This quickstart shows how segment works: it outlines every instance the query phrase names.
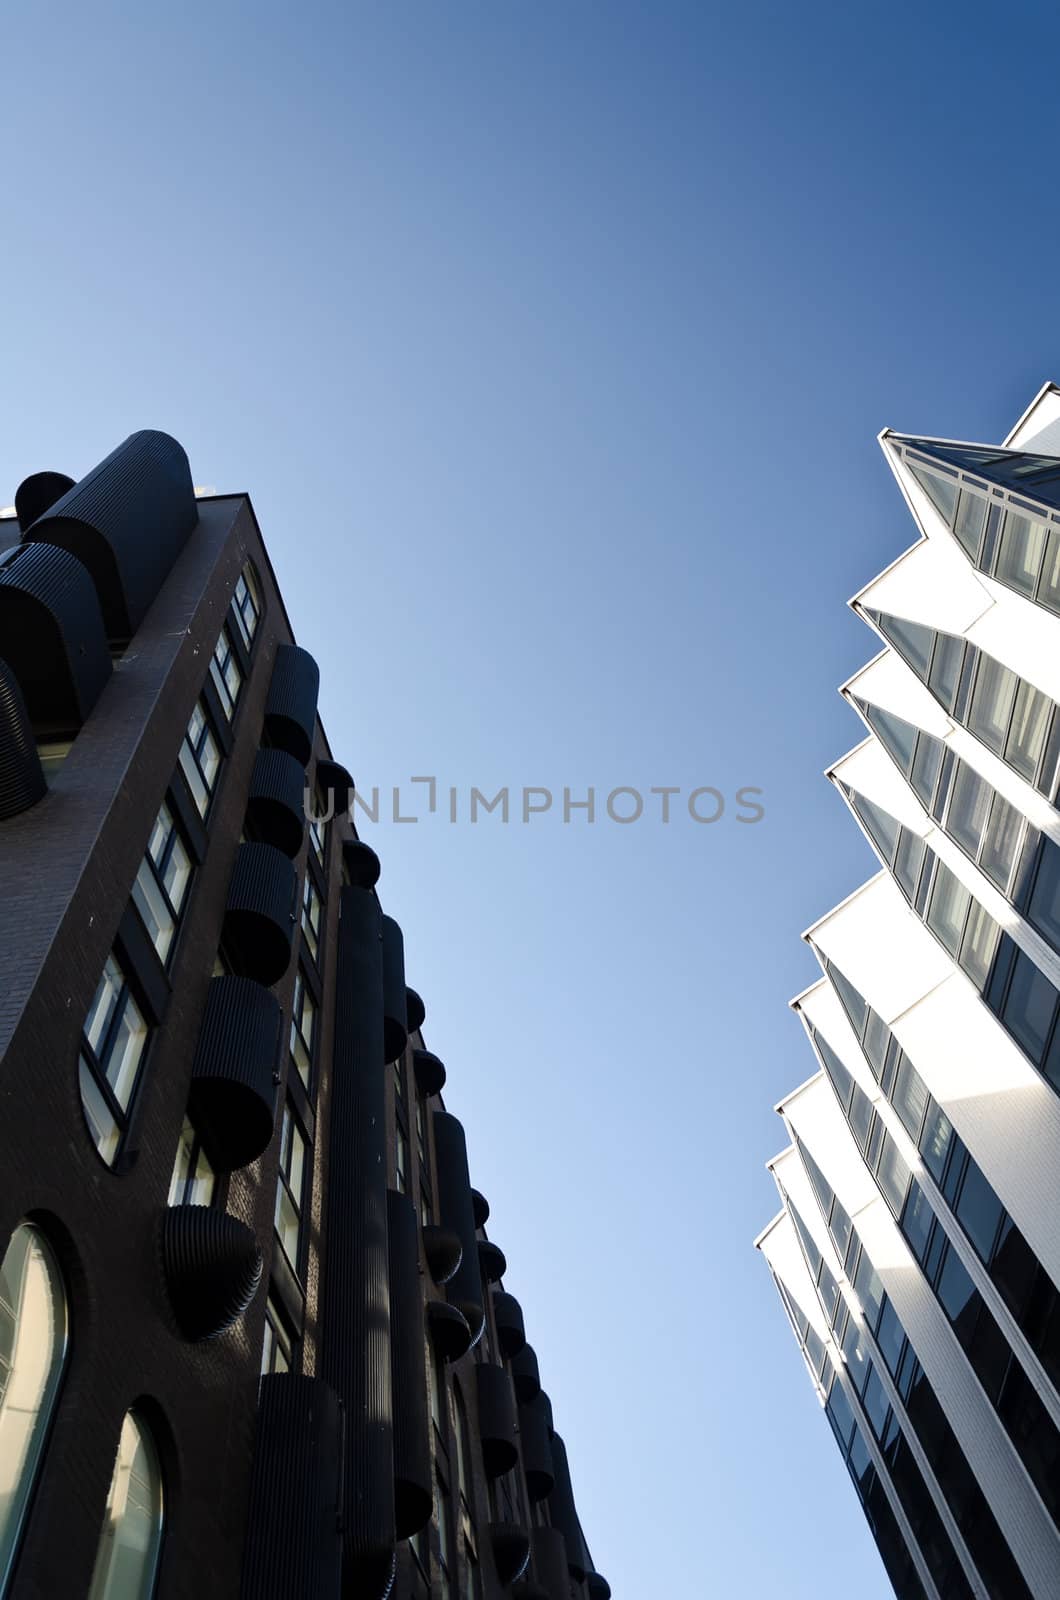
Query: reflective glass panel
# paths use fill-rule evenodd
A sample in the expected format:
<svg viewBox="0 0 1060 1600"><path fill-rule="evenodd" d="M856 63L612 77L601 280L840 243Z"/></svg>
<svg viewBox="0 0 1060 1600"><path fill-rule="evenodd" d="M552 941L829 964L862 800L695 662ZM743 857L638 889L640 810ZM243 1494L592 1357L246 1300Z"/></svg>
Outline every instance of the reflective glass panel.
<svg viewBox="0 0 1060 1600"><path fill-rule="evenodd" d="M130 1411L124 1419L97 1558L88 1600L150 1600L154 1590L163 1526L163 1495L161 1471L153 1441L143 1420Z"/></svg>

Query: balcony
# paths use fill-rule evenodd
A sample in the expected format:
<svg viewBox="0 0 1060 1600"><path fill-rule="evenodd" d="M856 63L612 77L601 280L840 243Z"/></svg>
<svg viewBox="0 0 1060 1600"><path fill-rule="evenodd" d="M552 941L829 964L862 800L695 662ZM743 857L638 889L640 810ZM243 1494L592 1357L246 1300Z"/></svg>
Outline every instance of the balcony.
<svg viewBox="0 0 1060 1600"><path fill-rule="evenodd" d="M516 1410L511 1381L506 1370L496 1364L485 1362L475 1366L478 1419L484 1469L488 1477L496 1478L511 1470L519 1460L516 1442Z"/></svg>
<svg viewBox="0 0 1060 1600"><path fill-rule="evenodd" d="M312 752L319 687L319 669L313 657L307 652L293 645L280 645L277 652L265 706L264 727L272 745L287 752L304 768L308 765Z"/></svg>
<svg viewBox="0 0 1060 1600"><path fill-rule="evenodd" d="M424 1252L429 1270L435 1283L441 1285L447 1284L461 1265L463 1251L459 1236L452 1230L439 1225L425 1224L422 1230Z"/></svg>
<svg viewBox="0 0 1060 1600"><path fill-rule="evenodd" d="M393 1433L393 1463L396 1537L400 1540L416 1534L430 1522L433 1502L431 1440L423 1346L423 1318L419 1274L416 1210L409 1198L392 1190L387 1192L387 1209Z"/></svg>
<svg viewBox="0 0 1060 1600"><path fill-rule="evenodd" d="M543 1393L539 1393L530 1403L518 1405L520 1440L525 1478L529 1499L535 1503L546 1498L554 1488L555 1480L550 1441L550 1407Z"/></svg>
<svg viewBox="0 0 1060 1600"><path fill-rule="evenodd" d="M408 1032L403 935L399 923L385 914L382 918L384 1056L385 1063L393 1062L403 1054L407 1043Z"/></svg>
<svg viewBox="0 0 1060 1600"><path fill-rule="evenodd" d="M431 1052L423 1049L414 1049L412 1053L412 1062L417 1092L425 1098L429 1098L440 1093L446 1081L446 1069L441 1060Z"/></svg>
<svg viewBox="0 0 1060 1600"><path fill-rule="evenodd" d="M524 1320L521 1306L514 1296L501 1292L496 1292L493 1296L494 1317L501 1354L510 1359L518 1355L523 1349L526 1343Z"/></svg>
<svg viewBox="0 0 1060 1600"><path fill-rule="evenodd" d="M239 848L230 880L223 927L223 940L226 953L240 974L254 979L268 987L278 982L285 975L291 959L296 887L296 873L291 861L276 847L266 843L243 843Z"/></svg>
<svg viewBox="0 0 1060 1600"><path fill-rule="evenodd" d="M84 723L110 678L112 667L100 606L87 569L72 554L43 543L23 543L0 556L0 633L5 661L18 681L35 734L68 735Z"/></svg>
<svg viewBox="0 0 1060 1600"><path fill-rule="evenodd" d="M250 978L223 976L211 980L195 1057L189 1095L189 1113L216 1170L223 1172L238 1170L256 1160L270 1144L275 1120L282 1013L274 994Z"/></svg>
<svg viewBox="0 0 1060 1600"><path fill-rule="evenodd" d="M516 1524L498 1523L492 1522L489 1526L489 1535L495 1565L500 1582L506 1586L516 1582L526 1570L530 1555L530 1538L526 1529Z"/></svg>
<svg viewBox="0 0 1060 1600"><path fill-rule="evenodd" d="M184 1205L165 1209L161 1222L161 1257L168 1297L178 1327L185 1339L195 1343L220 1336L242 1316L254 1298L262 1275L262 1256L254 1236L245 1225L216 1207Z"/></svg>
<svg viewBox="0 0 1060 1600"><path fill-rule="evenodd" d="M273 747L258 751L250 783L247 802L247 820L256 838L275 847L291 860L297 857L301 849L305 831L304 797L305 791L305 771L296 759L285 751Z"/></svg>
<svg viewBox="0 0 1060 1600"><path fill-rule="evenodd" d="M339 1600L341 1589L341 1504L343 1413L337 1394L321 1379L288 1373L265 1375L259 1386L256 1445L243 1561L242 1600L291 1600L292 1596L313 1596L315 1600Z"/></svg>
<svg viewBox="0 0 1060 1600"><path fill-rule="evenodd" d="M0 661L0 821L8 819L30 808L45 796L47 787L26 705L17 681L5 662Z"/></svg>

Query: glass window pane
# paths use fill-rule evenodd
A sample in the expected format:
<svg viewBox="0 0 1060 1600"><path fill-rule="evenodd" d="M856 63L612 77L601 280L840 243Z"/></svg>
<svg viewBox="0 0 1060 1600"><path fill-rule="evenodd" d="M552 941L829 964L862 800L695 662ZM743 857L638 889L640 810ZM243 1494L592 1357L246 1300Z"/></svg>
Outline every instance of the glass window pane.
<svg viewBox="0 0 1060 1600"><path fill-rule="evenodd" d="M127 991L120 1015L105 1061L100 1062L119 1104L124 1110L128 1108L147 1035L147 1027L138 1007Z"/></svg>
<svg viewBox="0 0 1060 1600"><path fill-rule="evenodd" d="M925 809L930 809L939 775L943 750L942 743L932 737L918 742L911 775L911 784Z"/></svg>
<svg viewBox="0 0 1060 1600"><path fill-rule="evenodd" d="M940 1303L952 1323L956 1324L961 1316L979 1296L963 1264L951 1246L948 1251L940 1275L936 1292Z"/></svg>
<svg viewBox="0 0 1060 1600"><path fill-rule="evenodd" d="M1005 516L995 571L998 580L1026 595L1033 595L1043 559L1047 529L1043 524L1010 509Z"/></svg>
<svg viewBox="0 0 1060 1600"><path fill-rule="evenodd" d="M124 1419L97 1558L88 1600L149 1600L153 1592L163 1527L163 1497L161 1472L153 1442L144 1423L131 1412Z"/></svg>
<svg viewBox="0 0 1060 1600"><path fill-rule="evenodd" d="M145 858L141 863L133 886L132 897L152 944L161 960L165 961L172 943L175 927L173 919L149 861Z"/></svg>
<svg viewBox="0 0 1060 1600"><path fill-rule="evenodd" d="M977 855L993 793L992 789L967 762L958 761L945 824L947 833L974 859Z"/></svg>
<svg viewBox="0 0 1060 1600"><path fill-rule="evenodd" d="M970 894L945 864L939 861L926 917L927 923L952 956L957 956L971 900Z"/></svg>
<svg viewBox="0 0 1060 1600"><path fill-rule="evenodd" d="M915 895L927 848L925 840L908 829L903 829L900 836L894 869L896 881L908 899L912 900Z"/></svg>
<svg viewBox="0 0 1060 1600"><path fill-rule="evenodd" d="M211 1165L204 1151L200 1148L197 1159L188 1200L190 1204L207 1206L211 1204L214 1196L216 1179Z"/></svg>
<svg viewBox="0 0 1060 1600"><path fill-rule="evenodd" d="M934 1215L925 1192L915 1179L911 1185L906 1205L901 1218L901 1228L915 1257L922 1262L925 1258L934 1220Z"/></svg>
<svg viewBox="0 0 1060 1600"><path fill-rule="evenodd" d="M205 780L211 792L212 791L221 759L220 750L212 731L206 727L199 752L199 760Z"/></svg>
<svg viewBox="0 0 1060 1600"><path fill-rule="evenodd" d="M1027 912L1028 919L1054 948L1060 948L1060 849L1052 840L1045 840Z"/></svg>
<svg viewBox="0 0 1060 1600"><path fill-rule="evenodd" d="M1000 927L978 902L972 902L959 955L959 964L978 989L982 990L985 986L1000 936Z"/></svg>
<svg viewBox="0 0 1060 1600"><path fill-rule="evenodd" d="M112 1165L116 1156L120 1139L120 1129L96 1081L90 1066L83 1055L79 1058L79 1084L83 1110L93 1142L100 1156L108 1165Z"/></svg>
<svg viewBox="0 0 1060 1600"><path fill-rule="evenodd" d="M67 1343L66 1302L58 1266L44 1236L34 1227L23 1222L14 1229L0 1266L0 1462L2 1466L2 1492L0 1496L0 1587L6 1585L31 1496L63 1368Z"/></svg>
<svg viewBox="0 0 1060 1600"><path fill-rule="evenodd" d="M197 809L201 816L205 817L209 803L210 793L204 781L194 754L189 744L185 741L180 748L179 763L187 782Z"/></svg>
<svg viewBox="0 0 1060 1600"><path fill-rule="evenodd" d="M879 1015L870 1008L863 1043L864 1051L875 1077L879 1080L890 1039L890 1031Z"/></svg>
<svg viewBox="0 0 1060 1600"><path fill-rule="evenodd" d="M897 1373L905 1344L905 1332L891 1303L888 1299L883 1306L876 1337L878 1346L886 1366L893 1376Z"/></svg>
<svg viewBox="0 0 1060 1600"><path fill-rule="evenodd" d="M1060 531L1054 525L1049 531L1037 598L1040 604L1054 612L1060 613Z"/></svg>
<svg viewBox="0 0 1060 1600"><path fill-rule="evenodd" d="M946 1161L954 1136L952 1124L946 1113L932 1100L919 1146L925 1164L938 1184L942 1184Z"/></svg>
<svg viewBox="0 0 1060 1600"><path fill-rule="evenodd" d="M866 707L867 720L888 752L904 774L909 774L919 731L912 725L891 713L871 705Z"/></svg>
<svg viewBox="0 0 1060 1600"><path fill-rule="evenodd" d="M983 840L980 862L983 871L1004 894L1008 892L1023 836L1025 818L1000 795L995 794Z"/></svg>
<svg viewBox="0 0 1060 1600"><path fill-rule="evenodd" d="M160 863L164 854L167 841L173 829L173 821L167 805L163 805L155 822L148 844L147 853L157 866Z"/></svg>
<svg viewBox="0 0 1060 1600"><path fill-rule="evenodd" d="M1000 1200L974 1160L969 1159L964 1179L955 1210L965 1232L983 1263L989 1263L994 1242L1003 1211Z"/></svg>
<svg viewBox="0 0 1060 1600"><path fill-rule="evenodd" d="M299 1216L282 1178L277 1185L275 1211L275 1229L290 1264L297 1271L298 1255Z"/></svg>
<svg viewBox="0 0 1060 1600"><path fill-rule="evenodd" d="M193 1153L196 1138L193 1126L189 1118L185 1115L178 1143L167 1203L171 1206L184 1203L186 1186L191 1169Z"/></svg>
<svg viewBox="0 0 1060 1600"><path fill-rule="evenodd" d="M181 912L187 892L192 870L191 860L179 834L174 837L169 860L164 871L163 882L171 903L177 914Z"/></svg>
<svg viewBox="0 0 1060 1600"><path fill-rule="evenodd" d="M301 1133L292 1120L290 1131L290 1140L287 1170L290 1186L299 1203L301 1204L305 1157L305 1142Z"/></svg>
<svg viewBox="0 0 1060 1600"><path fill-rule="evenodd" d="M851 797L855 811L863 823L870 838L876 846L883 861L889 866L893 861L898 840L900 825L896 819L863 796L853 793Z"/></svg>
<svg viewBox="0 0 1060 1600"><path fill-rule="evenodd" d="M961 490L958 504L957 515L953 526L956 537L973 562L977 562L983 531L985 526L988 503L983 497L967 488Z"/></svg>
<svg viewBox="0 0 1060 1600"><path fill-rule="evenodd" d="M918 1140L928 1100L928 1092L925 1084L908 1057L903 1056L895 1081L892 1097L892 1104L906 1130L914 1142Z"/></svg>
<svg viewBox="0 0 1060 1600"><path fill-rule="evenodd" d="M1044 976L1026 953L1021 950L1016 954L1009 991L1002 1013L1002 1019L1014 1037L1035 1063L1041 1062L1056 1005L1057 993L1050 981Z"/></svg>
<svg viewBox="0 0 1060 1600"><path fill-rule="evenodd" d="M123 984L123 975L112 953L108 958L87 1018L84 1031L93 1050L97 1052L108 1028Z"/></svg>
<svg viewBox="0 0 1060 1600"><path fill-rule="evenodd" d="M924 490L943 518L947 526L951 525L957 502L958 490L958 483L956 479L933 472L928 468L906 458L906 465L913 476Z"/></svg>
<svg viewBox="0 0 1060 1600"><path fill-rule="evenodd" d="M948 711L952 708L962 665L965 646L964 639L946 634L938 634L928 678L929 686Z"/></svg>
<svg viewBox="0 0 1060 1600"><path fill-rule="evenodd" d="M873 1369L868 1376L863 1397L863 1402L870 1425L877 1440L882 1440L886 1423L890 1416L890 1404L877 1372Z"/></svg>
<svg viewBox="0 0 1060 1600"><path fill-rule="evenodd" d="M863 1250L854 1278L854 1287L866 1321L870 1328L875 1328L883 1301L883 1292L882 1285L867 1254Z"/></svg>
<svg viewBox="0 0 1060 1600"><path fill-rule="evenodd" d="M849 1114L849 1123L855 1139L863 1153L867 1146L870 1129L874 1115L872 1104L860 1088L855 1084Z"/></svg>
<svg viewBox="0 0 1060 1600"><path fill-rule="evenodd" d="M1013 716L1005 751L1005 760L1030 782L1035 778L1045 745L1053 703L1051 699L1025 680L1021 680L1016 697Z"/></svg>
<svg viewBox="0 0 1060 1600"><path fill-rule="evenodd" d="M970 730L999 755L1003 751L1016 692L1017 676L1006 667L988 656L981 656L967 722Z"/></svg>
<svg viewBox="0 0 1060 1600"><path fill-rule="evenodd" d="M910 1181L910 1171L893 1138L885 1137L877 1173L880 1188L889 1207L895 1216L900 1215Z"/></svg>

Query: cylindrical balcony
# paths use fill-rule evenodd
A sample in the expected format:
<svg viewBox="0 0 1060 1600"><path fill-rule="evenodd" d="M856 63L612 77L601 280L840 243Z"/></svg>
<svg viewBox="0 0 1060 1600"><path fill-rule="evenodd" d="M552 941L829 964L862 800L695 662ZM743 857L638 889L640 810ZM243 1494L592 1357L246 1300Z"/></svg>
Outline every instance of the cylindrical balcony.
<svg viewBox="0 0 1060 1600"><path fill-rule="evenodd" d="M187 1340L196 1342L220 1336L244 1314L256 1292L262 1275L262 1256L254 1235L242 1222L213 1206L183 1205L166 1208L161 1217L161 1259L168 1297L178 1328Z"/></svg>
<svg viewBox="0 0 1060 1600"><path fill-rule="evenodd" d="M399 1058L405 1049L408 1037L403 935L399 923L385 914L382 918L383 1001L384 1021L384 1059L388 1064Z"/></svg>
<svg viewBox="0 0 1060 1600"><path fill-rule="evenodd" d="M74 555L48 544L32 542L19 545L0 555L0 637L5 661L18 682L36 735L70 735L83 725L111 676L112 666L98 598L87 569Z"/></svg>
<svg viewBox="0 0 1060 1600"><path fill-rule="evenodd" d="M458 1119L443 1111L435 1111L433 1121L440 1218L442 1224L457 1234L462 1246L462 1262L446 1286L447 1300L461 1311L470 1328L472 1344L476 1344L481 1336L484 1324L483 1288L478 1256L464 1130Z"/></svg>
<svg viewBox="0 0 1060 1600"><path fill-rule="evenodd" d="M344 1402L346 1421L343 1527L346 1589L369 1600L386 1593L395 1552L394 1454L387 1239L385 1075L383 1061L381 910L373 893L346 886L341 890L336 959L336 996L325 1232L328 1243L328 1273L322 1301L320 1373Z"/></svg>
<svg viewBox="0 0 1060 1600"><path fill-rule="evenodd" d="M530 1403L541 1391L540 1377L536 1353L530 1344L526 1343L518 1354L511 1359L511 1369L514 1387L520 1404Z"/></svg>
<svg viewBox="0 0 1060 1600"><path fill-rule="evenodd" d="M490 1543L498 1578L504 1587L513 1584L522 1576L528 1566L530 1555L530 1536L526 1529L517 1524L491 1522L489 1526Z"/></svg>
<svg viewBox="0 0 1060 1600"><path fill-rule="evenodd" d="M337 762L328 758L320 758L316 765L315 775L316 787L323 797L326 810L330 810L337 819L348 812L354 792L354 781L347 769Z"/></svg>
<svg viewBox="0 0 1060 1600"><path fill-rule="evenodd" d="M587 1577L586 1582L589 1600L611 1600L611 1591L609 1583L603 1576L595 1572L590 1572Z"/></svg>
<svg viewBox="0 0 1060 1600"><path fill-rule="evenodd" d="M511 1380L503 1367L486 1361L475 1366L478 1418L484 1468L488 1477L495 1478L511 1470L519 1459L516 1441L516 1409Z"/></svg>
<svg viewBox="0 0 1060 1600"><path fill-rule="evenodd" d="M265 707L264 726L271 744L293 756L304 769L308 765L312 752L319 687L319 669L313 657L306 651L294 645L280 645L277 651Z"/></svg>
<svg viewBox="0 0 1060 1600"><path fill-rule="evenodd" d="M354 839L345 842L342 847L344 864L350 881L350 886L363 889L372 889L378 881L381 869L379 859L375 851L365 841Z"/></svg>
<svg viewBox="0 0 1060 1600"><path fill-rule="evenodd" d="M440 1285L447 1284L462 1263L462 1246L458 1235L451 1229L438 1225L425 1224L422 1230L424 1251L429 1271L435 1283Z"/></svg>
<svg viewBox="0 0 1060 1600"><path fill-rule="evenodd" d="M47 787L26 705L16 678L4 661L0 660L0 820L6 820L30 808L45 796Z"/></svg>
<svg viewBox="0 0 1060 1600"><path fill-rule="evenodd" d="M241 1600L340 1600L342 1571L341 1510L343 1412L337 1395L321 1378L287 1374L269 1374L260 1381L255 1450L243 1560Z"/></svg>
<svg viewBox="0 0 1060 1600"><path fill-rule="evenodd" d="M267 986L275 985L285 974L291 961L295 898L297 883L295 869L287 856L273 845L257 842L240 844L230 880L222 934L226 952L238 972Z"/></svg>
<svg viewBox="0 0 1060 1600"><path fill-rule="evenodd" d="M394 1480L396 1537L400 1540L413 1536L430 1522L433 1501L431 1439L423 1345L423 1303L420 1290L416 1212L411 1200L401 1194L388 1190L387 1199Z"/></svg>
<svg viewBox="0 0 1060 1600"><path fill-rule="evenodd" d="M75 485L75 481L66 474L50 471L42 471L26 477L16 490L14 502L20 533L24 538L29 528Z"/></svg>
<svg viewBox="0 0 1060 1600"><path fill-rule="evenodd" d="M568 1571L576 1582L582 1582L592 1569L575 1506L564 1442L556 1432L551 1435L551 1449L555 1484L549 1499L552 1526L563 1534L566 1546Z"/></svg>
<svg viewBox="0 0 1060 1600"><path fill-rule="evenodd" d="M431 1052L417 1048L412 1051L413 1072L418 1093L425 1098L429 1098L440 1093L446 1081L446 1069L441 1060Z"/></svg>
<svg viewBox="0 0 1060 1600"><path fill-rule="evenodd" d="M472 1188L471 1193L474 1221L476 1230L484 1228L489 1220L490 1212L490 1206L485 1196L478 1189Z"/></svg>
<svg viewBox="0 0 1060 1600"><path fill-rule="evenodd" d="M69 550L88 569L99 598L108 638L115 643L129 639L141 623L199 518L188 459L178 441L163 433L145 429L128 437L115 451L50 506L32 525L33 540Z"/></svg>
<svg viewBox="0 0 1060 1600"><path fill-rule="evenodd" d="M552 1492L555 1481L549 1433L549 1408L544 1395L540 1393L535 1399L518 1407L519 1429L524 1472L529 1499L535 1503L545 1498Z"/></svg>
<svg viewBox="0 0 1060 1600"><path fill-rule="evenodd" d="M501 1249L490 1240L478 1240L478 1252L481 1272L485 1281L492 1284L499 1282L507 1271L506 1257Z"/></svg>
<svg viewBox="0 0 1060 1600"><path fill-rule="evenodd" d="M514 1296L498 1291L493 1294L494 1317L498 1341L502 1355L509 1359L519 1354L526 1342L523 1313L520 1305Z"/></svg>
<svg viewBox="0 0 1060 1600"><path fill-rule="evenodd" d="M274 994L252 979L223 975L211 980L198 1041L189 1093L189 1113L215 1169L226 1173L247 1166L263 1153L271 1141L275 1120L282 1013Z"/></svg>
<svg viewBox="0 0 1060 1600"><path fill-rule="evenodd" d="M305 771L295 758L285 751L277 748L266 748L258 751L250 783L247 802L247 818L256 839L274 846L290 859L297 857L302 847L305 829L304 799L305 791Z"/></svg>
<svg viewBox="0 0 1060 1600"><path fill-rule="evenodd" d="M426 1015L424 1003L418 992L411 988L407 988L406 997L406 1006L408 1030L410 1034L419 1031L424 1024Z"/></svg>
<svg viewBox="0 0 1060 1600"><path fill-rule="evenodd" d="M431 1299L426 1302L426 1324L432 1346L444 1361L451 1362L461 1359L472 1347L471 1331L465 1317L458 1307L446 1301Z"/></svg>
<svg viewBox="0 0 1060 1600"><path fill-rule="evenodd" d="M554 1527L534 1527L531 1531L532 1562L534 1578L549 1600L570 1600L570 1579L568 1571L566 1544L562 1533Z"/></svg>

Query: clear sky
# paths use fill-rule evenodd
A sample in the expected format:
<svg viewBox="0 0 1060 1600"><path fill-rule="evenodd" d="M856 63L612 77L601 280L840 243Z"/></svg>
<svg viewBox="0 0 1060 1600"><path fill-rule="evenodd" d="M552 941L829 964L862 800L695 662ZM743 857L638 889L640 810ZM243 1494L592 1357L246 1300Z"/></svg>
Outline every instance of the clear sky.
<svg viewBox="0 0 1060 1600"><path fill-rule="evenodd" d="M569 1456L589 1546L619 1599L880 1600L890 1591L752 1238L776 1208L764 1162L783 1142L772 1104L814 1065L786 1002L816 974L798 933L872 871L874 861L820 772L860 736L834 689L874 648L843 602L913 538L874 438L881 426L996 440L1059 365L1054 100L1060 21L1054 7L463 0L362 5L188 4L178 6L18 5L5 15L1 106L5 223L0 272L6 377L0 503L31 470L83 473L135 427L165 428L185 443L197 482L251 494L299 637L321 662L321 708L334 750L365 790L404 784L410 810L426 811L414 774L458 788L462 820L362 826L384 860L380 896L405 927L409 977L428 1002L427 1039L449 1065L448 1103L466 1124L474 1181L487 1195ZM716 786L730 802L716 825L660 821L658 797L637 824L561 819L562 788L614 787ZM469 789L551 787L561 810L528 823L465 819ZM738 825L732 799L741 784L764 789L765 821Z"/></svg>

